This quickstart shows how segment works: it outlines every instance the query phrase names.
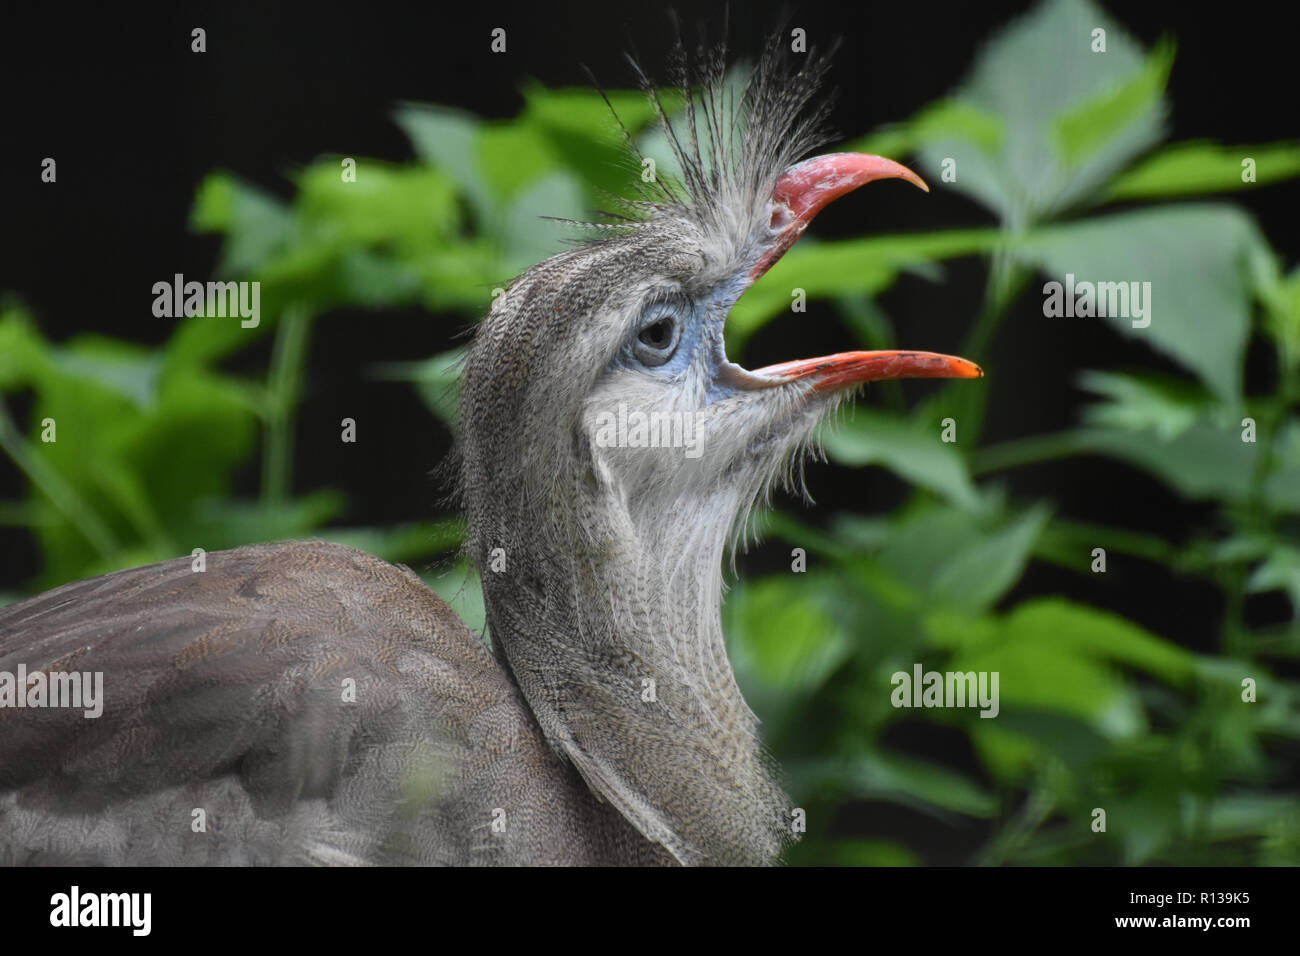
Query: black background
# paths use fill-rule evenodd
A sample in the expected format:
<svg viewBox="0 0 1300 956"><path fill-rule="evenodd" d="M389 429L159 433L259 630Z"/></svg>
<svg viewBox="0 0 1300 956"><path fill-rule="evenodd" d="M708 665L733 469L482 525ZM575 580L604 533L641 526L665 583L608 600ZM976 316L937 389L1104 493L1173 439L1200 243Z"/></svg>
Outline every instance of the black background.
<svg viewBox="0 0 1300 956"><path fill-rule="evenodd" d="M673 36L664 5L639 2L504 3L281 7L248 4L132 9L115 4L82 10L61 5L7 5L0 28L0 58L5 70L0 291L15 292L55 341L88 330L159 344L173 327L151 315L152 283L177 271L196 278L212 276L220 241L191 233L186 224L196 186L206 173L222 167L287 198L290 172L323 153L409 160L411 147L389 117L395 102L410 100L455 105L492 118L517 115L521 80L532 76L549 85L586 85L583 63L608 87L632 84L622 51L632 47L647 64L659 63ZM447 349L465 318L395 310L333 313L317 324L295 458L295 491L337 486L352 500L349 525L420 519L436 513L440 492L427 473L444 455L449 437L407 386L375 384L362 376L370 362L422 358ZM949 90L965 75L981 40L1032 3L875 3L842 4L732 3L730 43L735 51L756 51L783 11L819 45L842 40L829 82L839 90L832 124L847 137L905 118ZM1261 7L1195 9L1179 2L1110 3L1104 7L1147 46L1167 33L1179 42L1171 86L1171 137L1253 145L1296 136L1294 32ZM985 443L1061 428L1075 421L1083 396L1073 384L1078 369L1162 364L1152 353L1096 322L1045 322L1036 297L1026 297L1005 323L985 367L994 379ZM1221 604L1215 592L1149 564L1112 562L1109 574L1086 577L1035 565L1008 600L1040 593L1064 593L1115 610L1186 646L1208 650L1217 644ZM1184 539L1215 521L1211 511L1181 502L1152 480L1110 460L1084 459L1012 472L1012 493L1053 498L1065 514ZM882 299L904 347L958 351L982 299L984 265L970 258L953 264L940 284L905 277ZM828 237L989 224L987 213L958 194L941 188L927 198L894 183L872 188L869 200L835 205L820 217L814 231ZM764 329L744 355L750 366L850 348L852 341L825 304L811 304L809 316L788 316ZM907 491L886 472L814 466L809 485L819 506L803 516L822 521L838 507L887 509ZM1274 245L1295 264L1298 182L1231 197L1255 214ZM0 589L19 590L36 570L37 553L25 532L0 528ZM336 426L342 411L375 422L369 453L339 458ZM1255 342L1245 380L1251 392L1270 387L1271 357ZM720 4L677 4L683 22L719 24ZM1258 598L1248 608L1258 624L1287 614L1281 599ZM0 497L20 497L23 480L9 464L0 465ZM775 544L746 559L752 569L786 557ZM490 31L507 29L508 54L489 53ZM40 161L58 159L58 184L40 183ZM207 30L207 53L190 53L190 29ZM10 408L24 423L31 403L20 395ZM255 490L256 470L241 477L244 492ZM909 398L935 386L906 382ZM265 352L245 359L256 369Z"/></svg>
<svg viewBox="0 0 1300 956"><path fill-rule="evenodd" d="M887 873L831 870L623 870L615 876L578 871L553 872L542 881L530 870L422 871L415 880L408 871L297 869L287 875L267 869L103 870L0 870L0 907L7 942L61 943L64 947L113 944L127 948L192 940L199 932L209 944L294 942L303 951L359 945L384 951L418 942L438 947L465 939L565 947L578 929L587 937L652 942L680 939L685 931L699 944L748 944L747 934L763 934L755 943L808 943L811 928L879 946L883 941L916 940L920 949L939 941L994 945L1009 941L1050 945L1066 934L1072 942L1096 938L1166 939L1179 948L1193 938L1227 951L1245 941L1274 938L1289 926L1287 875L1274 869L1169 868L1140 871L1117 868L1024 869L1002 867L975 872L959 868L893 869ZM67 894L75 883L81 893L151 892L151 936L137 938L126 928L51 928L52 894ZM1117 928L1116 917L1248 917L1250 927L1198 929ZM1235 893L1239 902L1155 906L1132 902L1134 894L1151 895ZM740 900L772 903L762 909L734 905Z"/></svg>

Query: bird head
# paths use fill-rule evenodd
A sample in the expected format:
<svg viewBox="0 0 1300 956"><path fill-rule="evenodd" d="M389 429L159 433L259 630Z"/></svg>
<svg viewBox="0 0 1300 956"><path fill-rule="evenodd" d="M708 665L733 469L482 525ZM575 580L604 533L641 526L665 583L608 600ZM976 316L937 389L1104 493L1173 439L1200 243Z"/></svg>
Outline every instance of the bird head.
<svg viewBox="0 0 1300 956"><path fill-rule="evenodd" d="M901 179L926 189L915 173L883 157L846 152L801 159L820 139L821 112L806 110L824 68L814 59L789 68L774 44L751 74L736 106L716 55L697 74L682 74L684 114L671 121L658 92L646 84L680 175L647 187L627 206L631 216L596 239L526 270L496 301L477 333L466 363L461 411L461 491L468 521L468 552L481 573L492 637L554 745L572 761L595 791L614 802L644 833L684 861L759 861L776 855L783 797L765 765L751 713L736 688L719 626L723 557L749 510L774 484L791 477L818 424L837 403L871 381L912 377L977 377L980 369L963 359L917 351L847 352L746 370L727 357L726 317L742 294L774 264L828 203L876 179ZM698 809L712 804L728 822L716 829Z"/></svg>

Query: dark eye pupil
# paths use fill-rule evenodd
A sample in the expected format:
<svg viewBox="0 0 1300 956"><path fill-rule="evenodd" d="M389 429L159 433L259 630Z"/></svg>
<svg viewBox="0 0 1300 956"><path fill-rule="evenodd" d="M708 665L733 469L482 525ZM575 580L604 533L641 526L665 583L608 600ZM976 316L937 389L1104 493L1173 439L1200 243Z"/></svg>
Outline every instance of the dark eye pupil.
<svg viewBox="0 0 1300 956"><path fill-rule="evenodd" d="M649 347L656 349L664 349L671 341L671 322L665 318L646 327L639 334L640 341Z"/></svg>

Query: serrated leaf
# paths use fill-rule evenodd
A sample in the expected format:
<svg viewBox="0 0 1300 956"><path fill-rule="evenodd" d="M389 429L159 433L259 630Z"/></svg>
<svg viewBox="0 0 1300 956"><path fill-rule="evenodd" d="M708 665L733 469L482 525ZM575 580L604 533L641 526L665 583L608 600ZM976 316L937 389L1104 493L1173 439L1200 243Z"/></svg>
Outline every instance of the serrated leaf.
<svg viewBox="0 0 1300 956"><path fill-rule="evenodd" d="M955 160L957 176L951 185L992 209L1012 230L1036 222L1089 196L1128 161L1156 142L1162 133L1163 107L1158 99L1141 111L1138 96L1120 93L1128 83L1135 92L1142 92L1151 78L1141 76L1148 62L1140 46L1104 11L1089 0L1049 0L999 32L983 49L969 76L952 97L998 119L1004 129L1000 149L992 151L962 135L931 142L922 149L923 163L930 169L941 168L945 159ZM1066 163L1057 124L1062 116L1085 116L1098 125L1087 131L1067 118L1065 136L1076 164ZM1105 53L1092 52L1093 30L1105 30ZM1096 123L1103 112L1106 123Z"/></svg>
<svg viewBox="0 0 1300 956"><path fill-rule="evenodd" d="M1053 137L1061 160L1067 168L1077 166L1103 148L1129 127L1157 108L1166 86L1174 57L1174 45L1170 42L1161 42L1148 57L1144 65L1125 81L1101 92L1059 114L1053 121Z"/></svg>
<svg viewBox="0 0 1300 956"><path fill-rule="evenodd" d="M1127 337L1142 341L1197 373L1223 399L1233 404L1240 399L1243 354L1249 333L1252 289L1248 268L1252 251L1264 243L1254 222L1241 210L1227 206L1187 204L1105 216L1032 232L1015 246L1016 254L1037 266L1060 288L1057 293L1064 305L1066 282L1138 283L1145 314L1141 317L1126 287L1127 314L1086 317L1043 316L1042 321L1075 326L1075 334L1086 334L1087 323L1105 322ZM1046 310L1049 291L1045 283L1042 292Z"/></svg>

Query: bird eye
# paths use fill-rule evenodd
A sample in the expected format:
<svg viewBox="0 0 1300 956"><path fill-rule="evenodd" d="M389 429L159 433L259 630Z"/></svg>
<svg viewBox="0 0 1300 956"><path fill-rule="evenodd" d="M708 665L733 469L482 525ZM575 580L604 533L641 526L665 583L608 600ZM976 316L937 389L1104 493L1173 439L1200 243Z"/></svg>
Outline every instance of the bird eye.
<svg viewBox="0 0 1300 956"><path fill-rule="evenodd" d="M674 324L670 319L661 319L646 327L641 330L638 337L640 342L654 350L664 350L671 344Z"/></svg>
<svg viewBox="0 0 1300 956"><path fill-rule="evenodd" d="M657 367L669 361L677 348L680 336L680 325L675 314L659 309L651 313L641 327L633 344L633 351L636 358L643 364L650 367Z"/></svg>

